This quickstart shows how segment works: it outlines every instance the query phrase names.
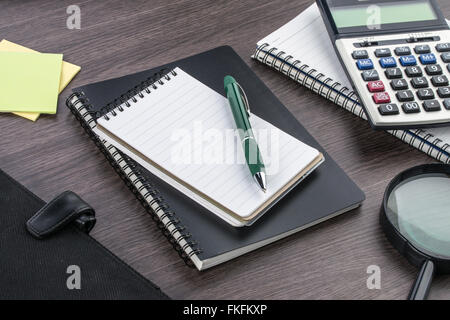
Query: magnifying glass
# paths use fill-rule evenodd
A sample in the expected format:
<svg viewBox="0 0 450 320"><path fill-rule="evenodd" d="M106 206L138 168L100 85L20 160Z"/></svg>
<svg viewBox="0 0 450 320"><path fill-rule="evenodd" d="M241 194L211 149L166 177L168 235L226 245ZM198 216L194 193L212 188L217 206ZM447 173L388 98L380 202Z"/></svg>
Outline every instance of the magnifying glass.
<svg viewBox="0 0 450 320"><path fill-rule="evenodd" d="M421 300L427 297L433 277L435 273L445 274L450 272L450 165L440 164L428 164L411 168L397 175L390 183L385 192L381 212L380 222L387 237L395 248L412 264L421 269L409 295L409 300Z"/></svg>

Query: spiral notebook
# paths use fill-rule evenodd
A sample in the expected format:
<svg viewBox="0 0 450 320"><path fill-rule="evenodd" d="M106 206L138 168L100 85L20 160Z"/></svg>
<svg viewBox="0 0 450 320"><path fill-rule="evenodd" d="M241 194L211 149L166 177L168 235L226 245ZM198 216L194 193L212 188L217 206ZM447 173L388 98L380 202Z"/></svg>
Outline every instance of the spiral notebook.
<svg viewBox="0 0 450 320"><path fill-rule="evenodd" d="M186 263L201 271L237 257L355 208L359 206L365 197L363 193L323 149L289 112L234 51L231 47L220 47L166 65L116 79L112 79L76 88L66 103L85 130L120 176L146 209ZM223 221L207 209L132 159L131 156L116 149L113 144L99 137L94 131L100 118L117 108L130 98L144 92L166 76L177 66L181 69L216 92L223 92L223 77L229 73L239 80L244 87L254 115L263 119L270 119L270 123L300 141L319 151L326 160L303 181L250 227L236 228Z"/></svg>
<svg viewBox="0 0 450 320"><path fill-rule="evenodd" d="M257 47L252 57L282 73L304 86L363 119L367 120L365 113L358 100L356 93L351 90L351 86L334 50L318 8L315 3L289 22L258 42ZM434 128L386 131L396 137L436 159L445 163L450 163L450 128Z"/></svg>
<svg viewBox="0 0 450 320"><path fill-rule="evenodd" d="M152 85L108 113L98 120L94 132L120 149L148 170L227 222L236 227L248 226L252 224L318 166L323 160L322 154L255 115L249 116L254 133L262 133L259 143L265 164L268 184L266 193L262 191L254 181L246 165L243 151L237 138L226 143L226 132L235 132L235 123L227 99L179 68L175 68L157 83Z"/></svg>

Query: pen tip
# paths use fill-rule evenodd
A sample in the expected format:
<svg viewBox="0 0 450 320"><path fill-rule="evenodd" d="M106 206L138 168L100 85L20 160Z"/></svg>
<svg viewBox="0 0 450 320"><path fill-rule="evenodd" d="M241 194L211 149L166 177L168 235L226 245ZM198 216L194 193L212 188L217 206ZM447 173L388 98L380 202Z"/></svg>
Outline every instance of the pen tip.
<svg viewBox="0 0 450 320"><path fill-rule="evenodd" d="M254 176L254 178L257 183L261 188L263 192L266 192L267 190L267 186L265 174L264 172L257 172Z"/></svg>

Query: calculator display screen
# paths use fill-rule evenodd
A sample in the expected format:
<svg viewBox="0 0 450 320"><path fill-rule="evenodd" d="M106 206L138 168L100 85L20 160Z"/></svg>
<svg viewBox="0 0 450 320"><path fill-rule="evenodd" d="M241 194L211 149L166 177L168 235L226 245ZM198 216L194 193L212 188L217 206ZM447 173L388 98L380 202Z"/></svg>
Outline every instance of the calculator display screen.
<svg viewBox="0 0 450 320"><path fill-rule="evenodd" d="M354 6L347 6L331 7L331 12L337 28L357 27L358 26L376 27L378 25L409 22L436 20L437 16L429 1L425 0L413 0L409 1L400 1L372 4L368 1L363 4Z"/></svg>
<svg viewBox="0 0 450 320"><path fill-rule="evenodd" d="M359 33L364 36L364 33L372 33L382 31L420 30L446 23L434 0L334 0L324 0L329 20L334 26L335 31L342 34L351 33Z"/></svg>

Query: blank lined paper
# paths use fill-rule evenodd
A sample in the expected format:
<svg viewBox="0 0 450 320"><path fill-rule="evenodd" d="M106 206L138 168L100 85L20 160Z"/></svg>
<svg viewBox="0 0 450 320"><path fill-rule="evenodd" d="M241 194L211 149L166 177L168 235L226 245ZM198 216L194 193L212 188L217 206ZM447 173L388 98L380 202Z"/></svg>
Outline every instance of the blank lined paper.
<svg viewBox="0 0 450 320"><path fill-rule="evenodd" d="M264 120L253 115L249 118L258 141L266 167L268 188L266 193L262 192L253 179L245 162L244 154L239 139L232 138L235 133L235 124L227 99L178 68L175 68L176 76L172 76L156 89L150 88L150 93L143 92L143 98L136 96L137 102L130 102L130 107L123 105L123 112L116 110L117 116L109 115L109 120L102 118L98 120L97 134L117 146L153 173L231 223L236 223L240 216L244 220L269 201L319 156L319 152L280 130ZM224 213L231 213L239 217L223 217Z"/></svg>
<svg viewBox="0 0 450 320"><path fill-rule="evenodd" d="M258 42L258 46L267 43L272 47L276 47L279 51L283 51L292 56L296 59L300 59L301 63L311 67L320 66L320 70L318 70L334 80L339 82L348 88L352 87L349 82L335 52L319 10L316 4L313 4L295 18Z"/></svg>

